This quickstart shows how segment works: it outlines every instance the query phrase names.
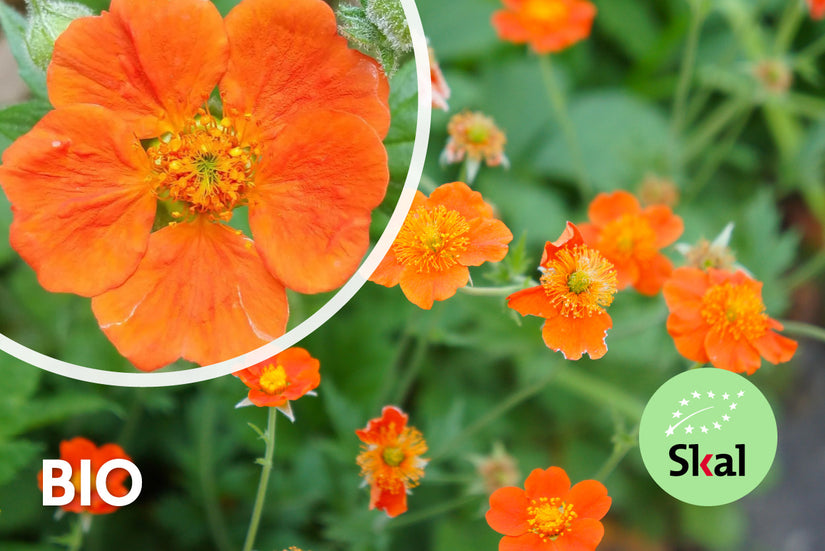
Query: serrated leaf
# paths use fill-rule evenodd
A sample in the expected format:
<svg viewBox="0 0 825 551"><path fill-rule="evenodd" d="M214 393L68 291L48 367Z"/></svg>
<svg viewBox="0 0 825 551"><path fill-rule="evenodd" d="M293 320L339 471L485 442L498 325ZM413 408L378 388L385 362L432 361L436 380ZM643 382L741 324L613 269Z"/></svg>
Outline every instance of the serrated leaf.
<svg viewBox="0 0 825 551"><path fill-rule="evenodd" d="M47 98L46 78L45 73L32 62L26 46L25 37L27 23L26 18L17 12L8 4L0 1L0 23L8 41L13 56L17 62L19 75L28 86L34 96L45 99Z"/></svg>

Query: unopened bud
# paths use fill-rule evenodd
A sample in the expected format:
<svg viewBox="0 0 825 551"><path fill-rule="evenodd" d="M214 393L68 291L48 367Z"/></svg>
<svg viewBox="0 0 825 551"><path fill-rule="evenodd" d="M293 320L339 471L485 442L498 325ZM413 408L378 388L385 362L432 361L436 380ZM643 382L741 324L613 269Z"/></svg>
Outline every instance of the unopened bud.
<svg viewBox="0 0 825 551"><path fill-rule="evenodd" d="M59 35L63 33L72 21L78 18L94 15L92 10L84 5L72 2L45 0L28 0L29 21L26 33L26 43L32 62L45 71L51 60L55 42Z"/></svg>

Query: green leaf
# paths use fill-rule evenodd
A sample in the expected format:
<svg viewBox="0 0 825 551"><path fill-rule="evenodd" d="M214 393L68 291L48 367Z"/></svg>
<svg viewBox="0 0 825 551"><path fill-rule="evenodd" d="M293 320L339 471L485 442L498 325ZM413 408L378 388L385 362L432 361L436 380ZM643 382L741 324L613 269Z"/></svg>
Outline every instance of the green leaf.
<svg viewBox="0 0 825 551"><path fill-rule="evenodd" d="M118 415L123 415L123 409L112 401L87 393L64 393L44 399L33 399L17 412L21 420L19 427L20 432L31 430L62 421L78 415L107 410Z"/></svg>
<svg viewBox="0 0 825 551"><path fill-rule="evenodd" d="M0 442L0 485L4 484L15 477L15 475L38 457L42 452L43 448L41 445L22 440L11 442Z"/></svg>
<svg viewBox="0 0 825 551"><path fill-rule="evenodd" d="M17 63L20 76L36 97L47 99L47 93L45 72L38 68L32 61L27 49L25 38L27 23L26 18L17 12L8 4L0 1L0 24L7 38L12 53Z"/></svg>
<svg viewBox="0 0 825 551"><path fill-rule="evenodd" d="M30 130L47 112L51 110L51 106L47 102L40 100L31 101L7 107L0 110L0 154L16 139Z"/></svg>
<svg viewBox="0 0 825 551"><path fill-rule="evenodd" d="M657 41L659 30L650 6L636 0L613 0L599 4L598 20L600 29L614 40L629 56L638 59L648 56L651 48Z"/></svg>

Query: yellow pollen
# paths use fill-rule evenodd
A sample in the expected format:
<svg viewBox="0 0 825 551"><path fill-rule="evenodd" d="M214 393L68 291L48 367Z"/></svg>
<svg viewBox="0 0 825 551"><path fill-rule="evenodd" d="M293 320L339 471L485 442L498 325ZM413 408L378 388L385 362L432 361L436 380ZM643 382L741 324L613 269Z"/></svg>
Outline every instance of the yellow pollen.
<svg viewBox="0 0 825 551"><path fill-rule="evenodd" d="M634 257L642 259L652 256L657 252L656 245L656 234L645 219L636 215L625 214L618 219L611 222L605 226L600 235L598 249L605 251L610 251L611 258L615 258L624 260Z"/></svg>
<svg viewBox="0 0 825 551"><path fill-rule="evenodd" d="M538 499L532 499L527 509L529 530L540 537L544 541L553 540L571 529L571 523L578 516L573 509L573 506L564 502L559 498L549 498L543 497Z"/></svg>
<svg viewBox="0 0 825 551"><path fill-rule="evenodd" d="M264 367L259 380L259 384L262 391L270 395L274 395L282 393L289 385L284 367L281 365L274 366L271 364Z"/></svg>
<svg viewBox="0 0 825 551"><path fill-rule="evenodd" d="M612 264L601 256L597 250L583 245L559 250L554 258L544 267L540 281L546 295L552 304L559 306L562 315L575 318L588 317L601 312L613 302L613 295L617 292L616 273Z"/></svg>
<svg viewBox="0 0 825 551"><path fill-rule="evenodd" d="M768 317L765 313L765 307L762 301L760 288L756 282L748 282L735 285L729 282L711 287L702 298L701 314L703 318L713 329L721 332L737 341L743 338L750 341L762 337L768 329Z"/></svg>
<svg viewBox="0 0 825 551"><path fill-rule="evenodd" d="M568 18L569 11L566 5L560 0L528 0L524 5L522 12L527 19L543 23L552 24L557 24L562 22Z"/></svg>
<svg viewBox="0 0 825 551"><path fill-rule="evenodd" d="M430 210L424 207L419 207L408 216L396 239L394 250L399 263L412 266L420 273L441 272L457 264L460 257L469 245L468 233L470 226L461 214L442 205Z"/></svg>
<svg viewBox="0 0 825 551"><path fill-rule="evenodd" d="M396 467L400 465L406 457L404 451L397 447L387 447L382 451L382 456L386 464L392 467Z"/></svg>
<svg viewBox="0 0 825 551"><path fill-rule="evenodd" d="M229 220L233 209L244 204L248 192L253 186L254 171L258 155L257 144L243 141L230 117L225 117L219 121L202 110L197 116L187 122L179 133L159 139L158 143L146 150L153 167L152 182L159 200L183 204L190 215L204 214L214 219Z"/></svg>

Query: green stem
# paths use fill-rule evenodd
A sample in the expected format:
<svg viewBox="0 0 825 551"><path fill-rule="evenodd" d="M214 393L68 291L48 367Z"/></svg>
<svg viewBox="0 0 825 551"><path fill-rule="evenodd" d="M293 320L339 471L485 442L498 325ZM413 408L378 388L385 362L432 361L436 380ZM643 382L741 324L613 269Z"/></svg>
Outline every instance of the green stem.
<svg viewBox="0 0 825 551"><path fill-rule="evenodd" d="M683 57L676 92L674 98L671 129L674 136L679 136L683 129L685 114L685 109L692 79L700 34L701 28L705 17L704 10L697 6L695 2L691 2L691 16L686 47Z"/></svg>
<svg viewBox="0 0 825 551"><path fill-rule="evenodd" d="M806 282L811 280L825 270L825 249L820 251L808 260L784 279L783 286L787 291L791 291L797 288Z"/></svg>
<svg viewBox="0 0 825 551"><path fill-rule="evenodd" d="M262 513L269 479L273 463L277 409L273 407L268 407L268 425L264 438L266 445L264 458L257 461L262 465L262 470L252 515L244 544L243 551L251 551L254 545Z"/></svg>
<svg viewBox="0 0 825 551"><path fill-rule="evenodd" d="M550 100L570 151L577 177L577 182L581 195L588 200L592 194L592 189L588 179L582 153L578 143L574 127L568 113L565 97L556 80L552 67L550 55L539 56L539 63L544 84Z"/></svg>
<svg viewBox="0 0 825 551"><path fill-rule="evenodd" d="M787 335L794 335L798 337L809 338L825 342L825 328L802 322L786 320L779 320L784 327L783 333Z"/></svg>
<svg viewBox="0 0 825 551"><path fill-rule="evenodd" d="M735 98L725 102L709 115L688 139L685 143L683 157L683 163L686 163L704 152L707 147L716 139L718 134L728 127L729 123L738 115L743 111L749 108L748 104L740 98Z"/></svg>
<svg viewBox="0 0 825 551"><path fill-rule="evenodd" d="M460 164L460 166L457 180L461 182L467 183L469 185L473 184L467 181L468 172L467 167L468 159L464 159L466 160Z"/></svg>
<svg viewBox="0 0 825 551"><path fill-rule="evenodd" d="M443 514L463 506L478 499L480 495L469 495L447 502L435 507L407 515L397 520L392 521L387 527L395 529L408 526Z"/></svg>
<svg viewBox="0 0 825 551"><path fill-rule="evenodd" d="M604 482L624 458L628 452L638 445L638 424L631 434L625 434L617 435L614 439L614 446L611 454L596 474L593 479Z"/></svg>
<svg viewBox="0 0 825 551"><path fill-rule="evenodd" d="M88 513L81 513L77 518L75 523L69 535L68 545L67 547L68 551L79 551L82 547L84 534L83 530L84 516Z"/></svg>
<svg viewBox="0 0 825 551"><path fill-rule="evenodd" d="M825 34L824 34L802 50L796 57L799 59L810 58L814 58L825 52Z"/></svg>
<svg viewBox="0 0 825 551"><path fill-rule="evenodd" d="M712 148L707 154L703 163L698 170L690 188L686 194L685 201L690 202L697 197L714 175L728 155L750 119L751 111L749 109L740 115L740 119L730 126L728 132L717 146Z"/></svg>
<svg viewBox="0 0 825 551"><path fill-rule="evenodd" d="M587 372L580 368L557 367L554 371L556 376L553 380L554 385L560 386L598 405L609 405L613 407L619 412L632 419L640 419L645 404L618 387Z"/></svg>
<svg viewBox="0 0 825 551"><path fill-rule="evenodd" d="M778 55L782 55L788 52L791 46L792 42L803 19L804 14L801 1L792 0L788 2L779 24L778 30L775 43L775 51Z"/></svg>
<svg viewBox="0 0 825 551"><path fill-rule="evenodd" d="M418 337L411 358L406 370L403 374L399 383L395 403L400 404L404 403L411 388L415 380L418 376L424 363L423 361L426 355L429 345L428 339L423 337Z"/></svg>

